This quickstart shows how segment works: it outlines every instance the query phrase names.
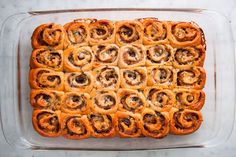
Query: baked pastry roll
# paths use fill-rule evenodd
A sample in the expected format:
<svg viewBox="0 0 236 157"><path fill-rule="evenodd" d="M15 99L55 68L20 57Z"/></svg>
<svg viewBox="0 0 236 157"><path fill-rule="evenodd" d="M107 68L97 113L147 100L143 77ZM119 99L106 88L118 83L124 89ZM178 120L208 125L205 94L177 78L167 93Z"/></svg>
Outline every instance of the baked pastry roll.
<svg viewBox="0 0 236 157"><path fill-rule="evenodd" d="M139 21L120 21L116 23L116 44L120 46L128 44L142 44L143 38L143 29L144 29L142 25Z"/></svg>
<svg viewBox="0 0 236 157"><path fill-rule="evenodd" d="M186 88L201 89L204 87L206 79L206 75L205 71L202 67L198 67L186 66L180 69L177 69L177 86L182 88Z"/></svg>
<svg viewBox="0 0 236 157"><path fill-rule="evenodd" d="M154 110L160 111L163 112L168 111L174 106L175 102L175 97L174 93L170 90L166 89L162 89L158 87L154 87L155 86L151 87L146 87L144 91L147 102L148 107Z"/></svg>
<svg viewBox="0 0 236 157"><path fill-rule="evenodd" d="M119 89L117 93L118 98L119 110L122 111L127 111L135 113L140 113L146 106L146 99L143 94L143 93L136 91L138 90L128 89Z"/></svg>
<svg viewBox="0 0 236 157"><path fill-rule="evenodd" d="M117 45L113 44L98 44L100 45L96 45L92 47L93 52L95 57L95 60L93 66L96 68L103 65L117 65L119 53L118 54L119 47Z"/></svg>
<svg viewBox="0 0 236 157"><path fill-rule="evenodd" d="M175 107L180 109L181 108L186 109L197 110L201 110L205 102L205 92L201 90L187 89L175 89L174 91L176 99Z"/></svg>
<svg viewBox="0 0 236 157"><path fill-rule="evenodd" d="M93 22L89 24L89 43L92 45L99 44L110 43L114 43L115 37L115 30L114 23L111 21L103 19L104 20L100 20L94 21Z"/></svg>
<svg viewBox="0 0 236 157"><path fill-rule="evenodd" d="M172 108L169 113L170 113L170 133L173 134L181 135L190 134L196 131L200 126L202 122L203 121L201 112L200 111L196 111L187 109L182 109Z"/></svg>
<svg viewBox="0 0 236 157"><path fill-rule="evenodd" d="M167 22L163 21L160 21L156 18L144 18L139 20L142 22L144 29L143 43L146 45L155 44L159 44L168 43L167 35L168 31L167 32L168 26Z"/></svg>
<svg viewBox="0 0 236 157"><path fill-rule="evenodd" d="M32 46L34 49L41 48L51 48L56 50L63 49L65 42L65 32L62 26L58 24L52 23L46 23L48 24L43 24L37 27L34 31L31 38L31 42Z"/></svg>
<svg viewBox="0 0 236 157"><path fill-rule="evenodd" d="M33 108L36 109L44 109L59 110L61 106L64 95L64 92L60 91L50 90L38 90L32 89L30 93L30 102Z"/></svg>
<svg viewBox="0 0 236 157"><path fill-rule="evenodd" d="M106 90L102 90L102 89L100 90L93 90L90 94L92 98L92 103L91 107L94 113L98 113L107 114L115 113L117 110L118 106L118 102L116 94L114 91Z"/></svg>
<svg viewBox="0 0 236 157"><path fill-rule="evenodd" d="M166 88L172 88L176 86L176 72L174 68L170 66L152 66L147 68L148 74L147 84L150 86L153 86L158 85L159 87Z"/></svg>
<svg viewBox="0 0 236 157"><path fill-rule="evenodd" d="M147 79L147 72L146 68L142 67L135 67L127 69L122 69L120 70L121 82L121 87L123 88L138 89L142 89L146 87Z"/></svg>
<svg viewBox="0 0 236 157"><path fill-rule="evenodd" d="M172 61L173 61L172 57L173 53L174 52L172 47L170 45L164 44L158 44L156 45L152 45L146 46L146 56L147 54L146 64L147 66L164 65L172 65Z"/></svg>
<svg viewBox="0 0 236 157"><path fill-rule="evenodd" d="M91 72L87 71L89 72L77 72L65 73L65 91L70 91L81 92L85 92L89 93L92 90L93 86L94 79L91 73Z"/></svg>
<svg viewBox="0 0 236 157"><path fill-rule="evenodd" d="M161 112L146 108L141 114L141 119L140 124L143 136L144 135L150 137L159 139L164 137L168 135L169 131L169 121L170 121L169 117L169 113L167 112Z"/></svg>
<svg viewBox="0 0 236 157"><path fill-rule="evenodd" d="M119 68L115 66L101 66L97 68L96 67L93 71L94 80L94 87L98 89L113 90L118 89L120 84L120 81Z"/></svg>
<svg viewBox="0 0 236 157"><path fill-rule="evenodd" d="M82 19L77 19L73 21L65 24L64 27L66 34L66 38L69 46L70 45L88 45L88 22L84 22L86 21Z"/></svg>
<svg viewBox="0 0 236 157"><path fill-rule="evenodd" d="M119 51L119 60L118 64L120 68L125 68L137 66L141 66L145 65L146 57L145 47L143 45L135 44L127 44L129 45L122 46Z"/></svg>
<svg viewBox="0 0 236 157"><path fill-rule="evenodd" d="M33 126L36 131L41 135L47 137L57 137L61 135L61 131L60 124L61 126L60 120L60 116L61 112L59 110L55 111L43 109L41 110L36 109L36 110L33 111L32 120Z"/></svg>
<svg viewBox="0 0 236 157"><path fill-rule="evenodd" d="M31 55L30 62L30 67L33 68L47 68L58 71L62 71L63 69L63 51L61 50L54 50L46 48L44 48L34 49Z"/></svg>
<svg viewBox="0 0 236 157"><path fill-rule="evenodd" d="M200 46L189 47L191 46L187 47L176 48L173 54L173 63L174 67L179 68L186 65L199 66L203 66L205 58L205 48L203 46L199 45Z"/></svg>
<svg viewBox="0 0 236 157"><path fill-rule="evenodd" d="M141 136L140 121L141 117L140 114L136 114L129 112L125 112L117 111L115 115L115 119L117 124L116 127L117 132L120 137L124 137L128 138L133 137L137 137Z"/></svg>
<svg viewBox="0 0 236 157"><path fill-rule="evenodd" d="M168 39L169 39L172 46L181 48L182 47L190 46L205 45L204 41L205 43L204 35L202 31L196 23L192 22L169 22L168 24L170 28L167 30L169 31L168 35Z"/></svg>
<svg viewBox="0 0 236 157"><path fill-rule="evenodd" d="M88 93L70 92L66 92L63 99L62 103L61 108L62 111L70 114L88 114L90 112L91 100L90 95Z"/></svg>
<svg viewBox="0 0 236 157"><path fill-rule="evenodd" d="M88 117L91 130L91 135L94 137L100 138L109 137L114 137L116 134L115 125L116 127L116 122L113 114L105 114L91 113L93 114L89 114Z"/></svg>
<svg viewBox="0 0 236 157"><path fill-rule="evenodd" d="M94 57L93 52L92 54L92 49L88 46L81 46L83 47L75 46L70 46L65 50L64 51L64 70L69 72L80 71L84 71L91 70L93 65Z"/></svg>
<svg viewBox="0 0 236 157"><path fill-rule="evenodd" d="M65 138L77 140L80 139L84 139L89 137L91 128L90 130L89 122L86 115L70 114L68 114L62 113L61 118L61 126L62 134Z"/></svg>
<svg viewBox="0 0 236 157"><path fill-rule="evenodd" d="M29 77L29 81L31 88L36 89L50 89L57 90L61 91L64 90L64 73L62 72L56 72L52 70L45 68L39 68L35 69L31 69L30 72Z"/></svg>

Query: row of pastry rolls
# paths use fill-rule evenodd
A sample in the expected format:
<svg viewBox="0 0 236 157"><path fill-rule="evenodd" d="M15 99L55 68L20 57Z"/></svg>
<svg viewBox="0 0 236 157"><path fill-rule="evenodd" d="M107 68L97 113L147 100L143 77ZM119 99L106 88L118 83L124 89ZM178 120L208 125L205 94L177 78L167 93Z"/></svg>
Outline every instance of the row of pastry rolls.
<svg viewBox="0 0 236 157"><path fill-rule="evenodd" d="M110 65L117 66L120 68L126 68L140 66L145 66L166 65L173 66L176 68L180 68L186 66L203 66L205 57L205 49L201 46L193 46L177 48L174 48L169 45L165 44L158 44L154 45L144 46L140 44L130 44L120 47L114 44L99 44L92 47L86 46L71 46L64 50L56 50L48 48L42 48L33 50L30 63L31 68L47 68L58 71L86 71L104 65Z"/></svg>
<svg viewBox="0 0 236 157"><path fill-rule="evenodd" d="M174 134L183 135L192 133L197 130L200 126L202 121L202 115L200 111L196 111L187 109L181 109L173 108L168 112L162 112L150 109L146 109L141 112L141 114L137 114L130 112L123 112L119 111L114 114L108 114L92 113L87 115L73 114L63 113L59 110L55 111L49 110L37 110L37 109L33 111L33 125L36 131L42 135L48 137L54 137L63 136L70 139L82 139L87 138L91 136L100 138L105 137L113 137L117 135L121 137L137 137L144 136L156 138L162 138L169 134Z"/></svg>
<svg viewBox="0 0 236 157"><path fill-rule="evenodd" d="M116 90L120 87L122 88L139 89L143 89L147 86L158 86L163 88L167 88L171 89L176 88L182 88L201 89L205 86L206 75L205 70L201 67L186 67L179 69L175 69L170 66L163 66L141 67L136 67L125 69L120 69L115 66L101 66L90 71L82 72L66 72L66 73L54 71L46 68L31 69L30 72L29 80L31 88L36 89L52 89L62 91L73 91L90 92L94 88L99 89Z"/></svg>
<svg viewBox="0 0 236 157"><path fill-rule="evenodd" d="M177 47L194 46L201 45L205 46L205 41L203 33L201 29L193 22L180 22L160 21L155 18L145 18L141 19L125 21L119 21L115 22L107 20L87 19L78 19L68 23L63 26L53 23L43 24L37 27L33 33L32 38L32 47L35 49L44 47L48 47L56 49L63 49L70 45L91 45L109 43L115 43L119 46L129 44L142 44L146 45L163 43L167 43Z"/></svg>
<svg viewBox="0 0 236 157"><path fill-rule="evenodd" d="M202 90L186 89L174 89L176 90L163 89L156 87L147 87L144 91L140 91L131 89L119 89L117 92L105 90L94 90L90 93L78 92L66 92L51 90L39 90L31 89L30 99L31 103L34 109L41 109L60 110L67 113L76 114L100 113L105 114L115 113L118 111L126 111L134 113L138 113L142 112L146 108L153 109L159 111L168 112L172 107L195 110L199 110L203 107L205 100L205 94Z"/></svg>

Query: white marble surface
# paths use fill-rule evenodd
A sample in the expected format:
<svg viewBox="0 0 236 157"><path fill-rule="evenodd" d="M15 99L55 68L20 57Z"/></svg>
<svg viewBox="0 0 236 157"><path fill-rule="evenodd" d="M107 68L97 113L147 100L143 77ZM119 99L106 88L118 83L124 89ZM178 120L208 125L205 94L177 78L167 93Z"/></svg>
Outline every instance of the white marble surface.
<svg viewBox="0 0 236 157"><path fill-rule="evenodd" d="M82 8L94 8L98 7L102 8L107 7L133 7L166 8L206 8L211 10L215 10L224 14L227 18L232 19L236 17L236 9L235 11L236 4L236 0L210 0L206 1L202 0L197 1L191 0L128 0L96 0L78 0L70 1L30 0L0 0L0 24L2 24L5 18L13 14L20 12L25 12L35 10L63 9ZM64 151L40 151L18 150L12 148L6 143L0 130L0 157L12 157L25 156L23 157L32 156L37 157L50 156L54 157L65 156L87 156L85 157L94 156L99 156L103 157L110 156L131 156L143 156L147 157L158 156L166 157L173 156L182 156L180 155L195 157L203 156L205 157L218 156L231 157L236 156L236 127L234 127L233 133L229 140L225 143L215 147L209 148L199 148L160 150L156 151L123 152L92 152ZM236 40L236 20L231 22L234 31L234 36Z"/></svg>

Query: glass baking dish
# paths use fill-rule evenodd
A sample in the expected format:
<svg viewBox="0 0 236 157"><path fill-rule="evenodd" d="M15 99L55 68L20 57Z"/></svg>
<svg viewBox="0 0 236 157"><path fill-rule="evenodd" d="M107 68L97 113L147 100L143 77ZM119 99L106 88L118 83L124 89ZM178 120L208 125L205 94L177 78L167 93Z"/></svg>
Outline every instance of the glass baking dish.
<svg viewBox="0 0 236 157"><path fill-rule="evenodd" d="M235 65L234 48L231 31L228 20L222 15L216 12L206 10L194 9L156 9L114 8L112 9L83 9L67 10L45 11L39 11L24 13L13 15L6 19L2 27L1 34L1 48L0 61L1 75L0 79L1 87L1 124L6 141L11 145L22 148L30 149L49 150L53 149L72 150L147 150L173 148L200 147L207 147L216 145L227 140L231 134L234 122L235 84ZM145 137L141 138L126 139L122 138L101 139L91 138L83 140L68 140L62 137L56 138L46 138L39 135L33 128L31 120L32 109L29 102L29 94L30 88L28 84L29 60L32 49L31 46L31 35L34 29L39 25L43 23L53 22L63 24L78 18L92 18L116 20L142 18L145 17L156 17L162 20L183 21L195 21L203 30L205 35L207 48L204 68L206 69L207 75L206 85L204 89L206 93L206 102L202 111L204 120L199 130L194 134L183 136L169 135L165 138L160 140Z"/></svg>

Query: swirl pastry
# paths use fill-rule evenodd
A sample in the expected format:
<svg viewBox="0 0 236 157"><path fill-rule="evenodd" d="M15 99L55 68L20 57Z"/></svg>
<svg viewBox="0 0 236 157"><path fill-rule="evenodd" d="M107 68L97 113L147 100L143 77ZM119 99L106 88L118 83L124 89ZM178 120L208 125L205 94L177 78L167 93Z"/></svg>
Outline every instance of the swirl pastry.
<svg viewBox="0 0 236 157"><path fill-rule="evenodd" d="M147 79L147 72L146 68L142 67L136 67L127 69L122 69L120 70L121 80L121 87L123 88L138 89L142 89L146 87Z"/></svg>
<svg viewBox="0 0 236 157"><path fill-rule="evenodd" d="M62 91L64 88L64 73L62 72L56 72L52 70L45 68L39 68L35 69L31 69L30 72L29 81L31 88L36 89L52 89Z"/></svg>
<svg viewBox="0 0 236 157"><path fill-rule="evenodd" d="M80 71L86 71L92 69L94 58L94 56L90 47L88 46L81 46L83 47L75 46L69 46L64 52L64 70L69 72Z"/></svg>
<svg viewBox="0 0 236 157"><path fill-rule="evenodd" d="M37 49L33 50L32 55L31 53L30 64L31 68L47 68L58 71L62 71L63 69L63 51L61 50L54 50L46 48L39 48L41 49Z"/></svg>
<svg viewBox="0 0 236 157"><path fill-rule="evenodd" d="M206 75L205 70L201 67L195 67L189 66L191 67L185 67L177 70L177 86L180 87L185 88L202 89L204 87L206 79Z"/></svg>
<svg viewBox="0 0 236 157"><path fill-rule="evenodd" d="M144 29L141 23L137 21L120 21L116 23L116 44L120 46L127 44L142 44L143 38L143 29Z"/></svg>
<svg viewBox="0 0 236 157"><path fill-rule="evenodd" d="M201 90L187 89L176 89L175 91L174 89L176 100L175 107L180 109L181 108L186 109L197 110L201 110L205 102L205 92Z"/></svg>
<svg viewBox="0 0 236 157"><path fill-rule="evenodd" d="M89 24L89 43L92 45L99 44L110 43L114 43L115 37L115 30L114 23L112 21L106 20L98 20Z"/></svg>
<svg viewBox="0 0 236 157"><path fill-rule="evenodd" d="M99 67L94 69L93 71L93 75L95 80L94 87L100 89L114 90L119 88L120 82L119 68L115 66L101 66Z"/></svg>
<svg viewBox="0 0 236 157"><path fill-rule="evenodd" d="M120 68L125 68L137 66L141 66L145 65L146 57L145 47L143 45L133 44L127 44L129 45L122 46L119 51L119 60L118 64Z"/></svg>
<svg viewBox="0 0 236 157"><path fill-rule="evenodd" d="M144 32L143 41L145 45L156 44L160 44L167 43L168 41L167 36L168 30L167 32L168 26L167 22L163 21L160 21L156 18L145 18L140 20L142 23L144 28Z"/></svg>
<svg viewBox="0 0 236 157"><path fill-rule="evenodd" d="M60 122L60 111L54 111L56 112L49 110L44 110L46 109L40 110L37 109L33 111L32 120L33 126L38 133L43 136L48 137L57 137L61 135Z"/></svg>
<svg viewBox="0 0 236 157"><path fill-rule="evenodd" d="M128 137L126 138L133 137L137 137L141 136L140 121L141 118L139 114L135 114L130 112L124 112L118 111L117 113L116 111L115 118L117 123L116 127L117 133L118 133L120 137Z"/></svg>
<svg viewBox="0 0 236 157"><path fill-rule="evenodd" d="M147 68L148 74L147 84L150 86L153 86L158 85L160 87L167 88L171 88L175 87L176 83L176 73L175 69L170 66L152 66Z"/></svg>
<svg viewBox="0 0 236 157"><path fill-rule="evenodd" d="M114 91L106 90L93 90L90 95L91 95L92 99L92 103L91 107L95 113L99 113L106 114L115 113L117 111L118 105L117 97L115 92Z"/></svg>
<svg viewBox="0 0 236 157"><path fill-rule="evenodd" d="M93 53L94 51L95 60L93 65L95 68L103 65L117 65L119 53L118 54L119 47L117 45L113 44L98 44L100 45L96 45L92 47Z"/></svg>
<svg viewBox="0 0 236 157"><path fill-rule="evenodd" d="M148 107L154 110L160 111L163 112L168 111L174 106L175 102L175 97L174 93L170 90L166 89L162 89L157 87L147 87L144 92L146 97Z"/></svg>
<svg viewBox="0 0 236 157"><path fill-rule="evenodd" d="M200 46L190 47L185 47L177 48L174 53L173 56L173 63L174 67L178 68L182 68L180 67L187 65L199 66L203 66L205 57L205 50L203 46L199 45Z"/></svg>
<svg viewBox="0 0 236 157"><path fill-rule="evenodd" d="M88 23L84 22L82 21L84 20L79 19L78 20L74 20L73 22L66 23L64 26L65 31L66 33L67 41L69 44L70 45L87 45L88 43Z"/></svg>
<svg viewBox="0 0 236 157"><path fill-rule="evenodd" d="M140 113L146 106L146 99L142 93L137 91L138 90L126 89L119 89L117 93L119 106L119 110L122 111L127 111L135 113Z"/></svg>
<svg viewBox="0 0 236 157"><path fill-rule="evenodd" d="M77 140L80 139L84 139L89 137L90 135L90 131L91 129L89 125L88 126L89 122L86 115L68 114L62 114L61 117L61 126L62 134L65 138Z"/></svg>
<svg viewBox="0 0 236 157"><path fill-rule="evenodd" d="M202 115L200 111L196 111L187 109L182 109L172 108L170 111L170 133L179 135L183 135L192 133L196 131L200 126L203 120L202 119Z"/></svg>
<svg viewBox="0 0 236 157"><path fill-rule="evenodd" d="M116 127L116 122L114 118L114 115L110 114L100 114L94 113L89 115L88 116L89 122L91 130L91 133L93 137L101 138L106 137L114 137L116 134L115 125Z"/></svg>
<svg viewBox="0 0 236 157"><path fill-rule="evenodd" d="M91 73L89 72L73 72L69 73L65 73L65 91L70 91L81 92L85 92L89 93L92 90L93 86L94 79Z"/></svg>
<svg viewBox="0 0 236 157"><path fill-rule="evenodd" d="M172 65L172 58L173 52L174 52L172 47L170 45L164 44L166 45L162 44L157 44L159 45L154 45L146 46L146 56L147 54L146 64L147 66L162 65Z"/></svg>
<svg viewBox="0 0 236 157"><path fill-rule="evenodd" d="M60 109L64 95L64 92L52 90L38 90L32 89L30 93L30 102L33 107L33 108L38 109L47 109L56 110Z"/></svg>
<svg viewBox="0 0 236 157"><path fill-rule="evenodd" d="M204 35L202 31L196 23L192 22L169 22L169 27L171 27L167 30L169 31L168 37L171 43L174 47L182 47L191 46L204 45L205 39L204 40Z"/></svg>
<svg viewBox="0 0 236 157"><path fill-rule="evenodd" d="M143 136L144 135L150 137L159 139L164 137L168 135L169 131L169 121L170 121L169 117L169 113L167 112L161 112L146 108L141 114L142 116L140 124Z"/></svg>
<svg viewBox="0 0 236 157"><path fill-rule="evenodd" d="M70 92L66 92L64 96L63 102L61 106L61 110L64 112L71 114L85 114L89 113L91 104L90 95L88 93Z"/></svg>
<svg viewBox="0 0 236 157"><path fill-rule="evenodd" d="M48 48L48 47L52 48L56 50L63 49L65 42L65 32L62 26L54 23L49 23L47 24L43 24L39 26L35 29L31 38L32 43L31 43L33 48L35 49L40 48Z"/></svg>

